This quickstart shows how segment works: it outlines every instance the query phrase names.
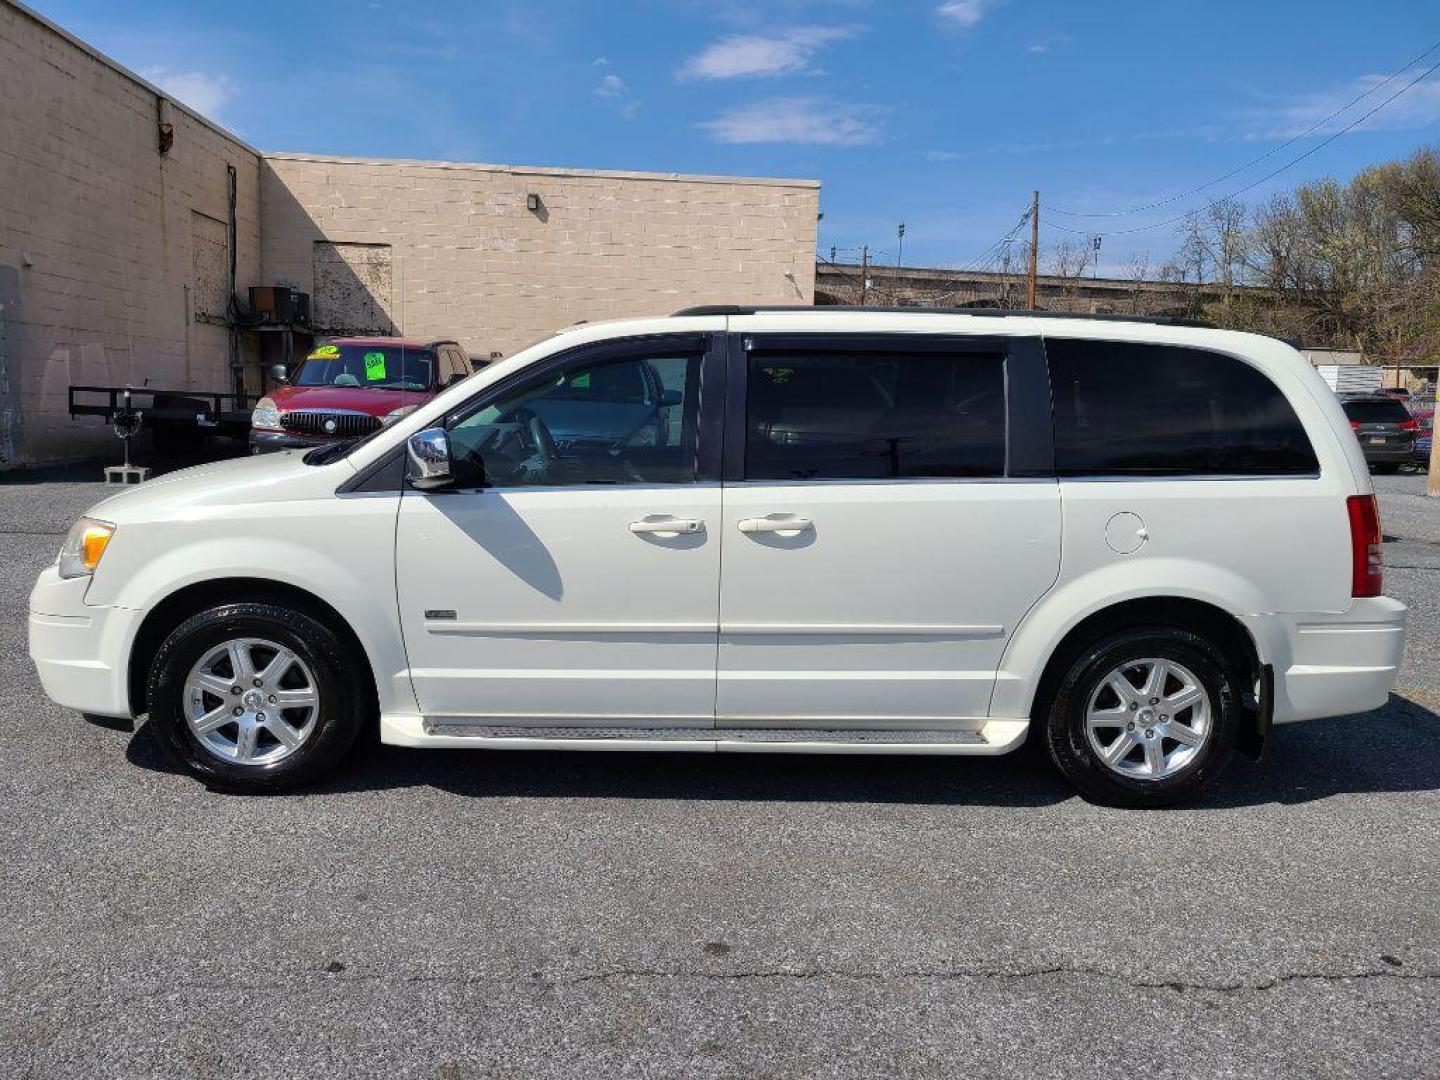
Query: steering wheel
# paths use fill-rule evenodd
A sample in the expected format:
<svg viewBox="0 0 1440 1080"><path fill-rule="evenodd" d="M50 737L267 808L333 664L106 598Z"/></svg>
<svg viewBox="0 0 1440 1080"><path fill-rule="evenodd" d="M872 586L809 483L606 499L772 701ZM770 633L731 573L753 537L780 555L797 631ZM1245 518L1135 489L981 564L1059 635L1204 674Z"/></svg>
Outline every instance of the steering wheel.
<svg viewBox="0 0 1440 1080"><path fill-rule="evenodd" d="M515 420L524 424L532 446L534 456L538 458L539 472L547 476L559 455L558 448L548 427L543 420L533 409L523 408L514 413Z"/></svg>

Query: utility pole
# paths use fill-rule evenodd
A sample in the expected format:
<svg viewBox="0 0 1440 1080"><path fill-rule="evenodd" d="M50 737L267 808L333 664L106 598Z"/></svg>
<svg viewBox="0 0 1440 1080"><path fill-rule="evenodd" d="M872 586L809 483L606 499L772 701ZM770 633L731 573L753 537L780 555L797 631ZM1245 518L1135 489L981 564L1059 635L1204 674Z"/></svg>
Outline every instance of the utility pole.
<svg viewBox="0 0 1440 1080"><path fill-rule="evenodd" d="M1437 371L1435 393L1436 413L1432 415L1431 429L1432 433L1432 443L1428 468L1427 495L1431 497L1440 497L1440 449L1437 449L1434 439L1436 425L1433 417L1440 417L1440 371Z"/></svg>
<svg viewBox="0 0 1440 1080"><path fill-rule="evenodd" d="M1030 211L1031 237L1028 271L1027 306L1030 310L1035 310L1037 306L1037 278L1038 256L1039 218L1039 193L1037 189L1032 194L1032 203Z"/></svg>
<svg viewBox="0 0 1440 1080"><path fill-rule="evenodd" d="M860 299L860 306L865 306L866 302L869 282L868 279L868 246L862 246L861 252L862 258L861 268Z"/></svg>
<svg viewBox="0 0 1440 1080"><path fill-rule="evenodd" d="M897 231L898 242L897 247L896 266L897 274L901 267L902 263L901 257L903 253L903 240L905 235L906 227L904 223L899 223Z"/></svg>

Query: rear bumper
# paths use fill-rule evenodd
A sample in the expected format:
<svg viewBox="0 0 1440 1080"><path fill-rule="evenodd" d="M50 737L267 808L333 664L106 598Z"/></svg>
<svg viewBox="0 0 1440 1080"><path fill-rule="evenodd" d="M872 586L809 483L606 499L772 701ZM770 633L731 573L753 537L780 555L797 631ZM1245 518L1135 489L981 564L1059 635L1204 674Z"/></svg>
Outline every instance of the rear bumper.
<svg viewBox="0 0 1440 1080"><path fill-rule="evenodd" d="M126 660L144 612L126 608L86 606L83 600L90 578L62 579L53 565L41 573L31 594L28 622L29 652L47 696L62 706L98 716L131 717Z"/></svg>
<svg viewBox="0 0 1440 1080"><path fill-rule="evenodd" d="M1409 443L1382 447L1373 447L1362 445L1362 451L1367 463L1391 464L1408 462L1415 456L1415 450L1413 441Z"/></svg>
<svg viewBox="0 0 1440 1080"><path fill-rule="evenodd" d="M1404 650L1407 608L1390 597L1356 599L1346 613L1335 615L1306 614L1249 616L1242 619L1268 654L1264 659L1273 665L1275 673L1274 718L1275 724L1369 711L1384 704L1398 677Z"/></svg>

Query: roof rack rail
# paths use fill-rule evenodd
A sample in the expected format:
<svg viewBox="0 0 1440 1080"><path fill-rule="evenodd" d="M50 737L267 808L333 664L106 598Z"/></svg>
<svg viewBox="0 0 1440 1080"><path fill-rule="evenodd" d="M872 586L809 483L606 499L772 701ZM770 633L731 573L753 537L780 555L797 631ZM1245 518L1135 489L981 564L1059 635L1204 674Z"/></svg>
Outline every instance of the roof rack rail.
<svg viewBox="0 0 1440 1080"><path fill-rule="evenodd" d="M1026 317L1109 322L1133 322L1186 327L1211 328L1211 324L1201 321L1162 316L1150 316L1115 314L1096 314L1052 311L1041 309L1022 309L857 305L728 305L719 304L688 307L674 312L672 317L717 315L738 316L770 312L822 312L843 311L914 314L958 314L989 318L1002 317Z"/></svg>

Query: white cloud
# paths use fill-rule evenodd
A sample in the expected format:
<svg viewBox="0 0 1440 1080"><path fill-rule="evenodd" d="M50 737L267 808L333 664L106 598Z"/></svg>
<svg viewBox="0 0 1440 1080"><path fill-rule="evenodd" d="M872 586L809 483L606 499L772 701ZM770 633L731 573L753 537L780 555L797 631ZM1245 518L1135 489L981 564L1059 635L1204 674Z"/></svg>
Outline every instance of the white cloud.
<svg viewBox="0 0 1440 1080"><path fill-rule="evenodd" d="M981 21L988 9L994 6L996 0L947 0L935 9L936 14L942 21L963 29L971 29Z"/></svg>
<svg viewBox="0 0 1440 1080"><path fill-rule="evenodd" d="M594 59L593 66L600 67L604 67L608 66L609 62L608 58L604 56L601 56Z"/></svg>
<svg viewBox="0 0 1440 1080"><path fill-rule="evenodd" d="M217 119L221 109L237 92L236 84L228 76L194 72L173 72L165 68L155 67L141 71L142 76L179 101L210 119Z"/></svg>
<svg viewBox="0 0 1440 1080"><path fill-rule="evenodd" d="M800 26L765 34L737 35L721 39L685 62L677 73L681 80L714 80L741 77L768 77L809 71L814 55L828 44L856 36L861 30L857 27Z"/></svg>
<svg viewBox="0 0 1440 1080"><path fill-rule="evenodd" d="M605 98L616 98L625 96L627 92L627 87L621 78L614 74L606 74L601 79L594 91L594 95Z"/></svg>
<svg viewBox="0 0 1440 1080"><path fill-rule="evenodd" d="M865 145L880 141L883 134L883 120L890 110L880 106L832 103L820 98L790 97L758 101L727 112L715 119L698 125L717 141L725 143L790 143L841 146Z"/></svg>
<svg viewBox="0 0 1440 1080"><path fill-rule="evenodd" d="M641 109L641 103L632 97L629 89L621 77L613 73L608 73L603 75L593 91L594 95L611 103L617 109L620 116L627 121L635 119Z"/></svg>
<svg viewBox="0 0 1440 1080"><path fill-rule="evenodd" d="M929 150L924 155L924 159L928 162L944 162L956 160L962 156L959 152L944 150Z"/></svg>
<svg viewBox="0 0 1440 1080"><path fill-rule="evenodd" d="M1250 128L1246 137L1253 139L1288 139L1299 135L1363 94L1369 94L1315 130L1316 135L1332 134L1349 125L1405 86L1408 79L1396 79L1381 87L1388 77L1380 75L1368 75L1323 91L1304 94L1270 108L1251 110L1242 119ZM1418 82L1355 129L1360 130L1411 130L1427 127L1440 121L1440 79Z"/></svg>

